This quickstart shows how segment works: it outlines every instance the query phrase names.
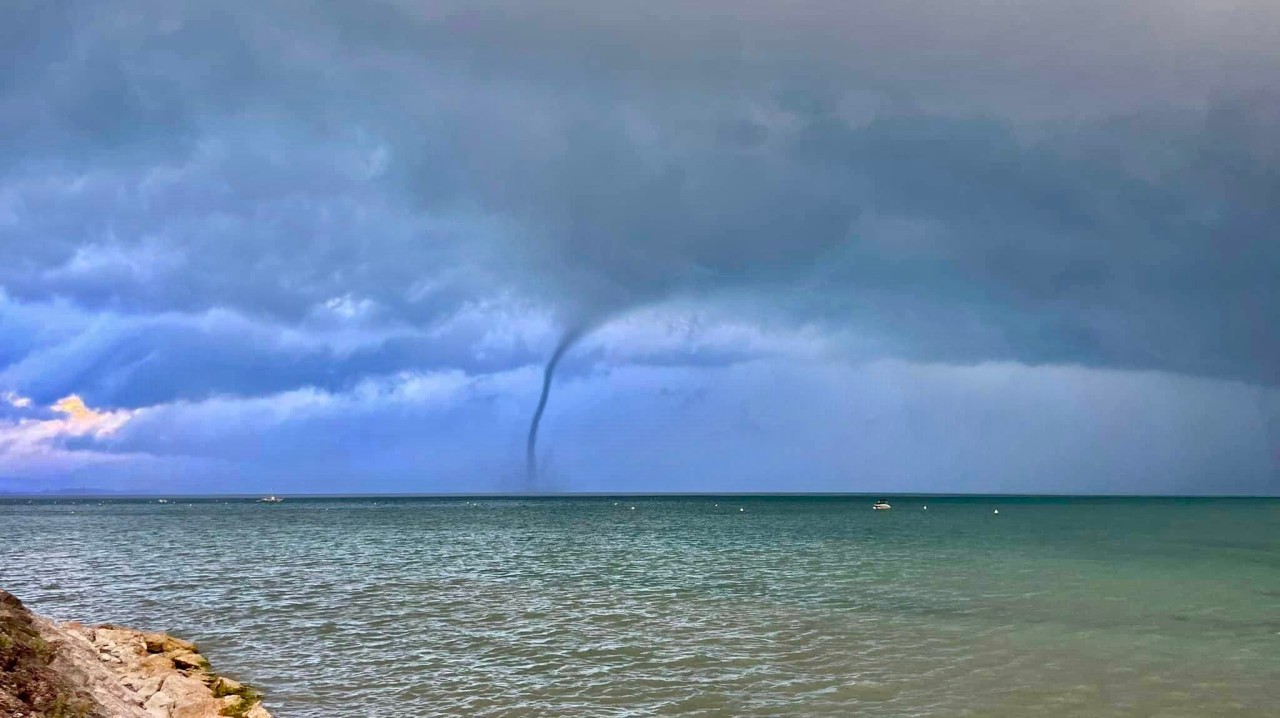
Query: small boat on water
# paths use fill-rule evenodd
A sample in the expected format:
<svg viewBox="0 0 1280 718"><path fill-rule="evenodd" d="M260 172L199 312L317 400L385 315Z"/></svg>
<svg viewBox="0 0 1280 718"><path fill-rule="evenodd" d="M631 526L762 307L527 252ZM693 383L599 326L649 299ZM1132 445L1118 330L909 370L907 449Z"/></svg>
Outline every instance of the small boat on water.
<svg viewBox="0 0 1280 718"><path fill-rule="evenodd" d="M887 510L891 509L891 506L886 500L882 499L876 501L873 505L873 510Z"/></svg>
<svg viewBox="0 0 1280 718"><path fill-rule="evenodd" d="M285 500L280 497L273 495L272 495L259 499L258 503L263 503L274 504L281 503Z"/></svg>

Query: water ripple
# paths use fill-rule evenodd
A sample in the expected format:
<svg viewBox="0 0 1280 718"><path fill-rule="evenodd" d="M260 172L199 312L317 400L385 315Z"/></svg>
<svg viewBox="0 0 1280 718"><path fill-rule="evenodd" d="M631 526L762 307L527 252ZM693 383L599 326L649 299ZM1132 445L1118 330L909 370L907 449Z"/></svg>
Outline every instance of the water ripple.
<svg viewBox="0 0 1280 718"><path fill-rule="evenodd" d="M897 715L1266 715L1279 701L1280 627L1268 596L1280 595L1273 506L1230 505L1234 520L1206 522L1190 503L1136 502L1092 513L1089 506L1049 500L1002 507L1000 521L991 521L989 506L973 501L930 499L930 512L870 512L861 500L647 499L614 506L612 500L462 500L292 501L273 507L244 502L0 504L0 583L48 615L169 630L196 638L221 669L260 684L281 718L580 715L601 716L706 716L849 715L864 711Z"/></svg>

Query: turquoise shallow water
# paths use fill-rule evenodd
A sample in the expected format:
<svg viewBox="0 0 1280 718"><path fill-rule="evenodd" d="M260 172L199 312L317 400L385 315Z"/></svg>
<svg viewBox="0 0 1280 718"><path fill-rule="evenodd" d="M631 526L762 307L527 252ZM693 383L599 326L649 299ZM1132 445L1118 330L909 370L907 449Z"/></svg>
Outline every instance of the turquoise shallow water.
<svg viewBox="0 0 1280 718"><path fill-rule="evenodd" d="M250 502L0 501L0 585L51 617L161 629L197 639L219 668L265 687L269 705L280 718L349 716L952 715L1280 715L1280 499L895 498L892 512L872 512L869 498L698 498L290 500L275 506Z"/></svg>

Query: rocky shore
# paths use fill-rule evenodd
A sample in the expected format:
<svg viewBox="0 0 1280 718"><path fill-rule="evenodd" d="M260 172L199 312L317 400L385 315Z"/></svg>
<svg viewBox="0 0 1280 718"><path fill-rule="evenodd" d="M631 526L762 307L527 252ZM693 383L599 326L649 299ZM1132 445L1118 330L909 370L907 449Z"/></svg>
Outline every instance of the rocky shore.
<svg viewBox="0 0 1280 718"><path fill-rule="evenodd" d="M270 718L256 690L214 672L194 644L162 633L149 633L109 625L90 627L75 623L57 623L31 613L17 598L0 589L0 716L7 718L213 718L219 716Z"/></svg>

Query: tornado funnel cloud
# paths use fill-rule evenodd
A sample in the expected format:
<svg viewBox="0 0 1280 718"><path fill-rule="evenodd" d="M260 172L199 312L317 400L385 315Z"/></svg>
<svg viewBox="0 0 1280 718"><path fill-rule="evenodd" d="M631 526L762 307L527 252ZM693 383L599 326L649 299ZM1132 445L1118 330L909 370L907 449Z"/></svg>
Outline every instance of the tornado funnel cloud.
<svg viewBox="0 0 1280 718"><path fill-rule="evenodd" d="M531 421L526 444L526 475L531 489L537 487L537 440L540 423L548 402L551 387L557 367L564 354L579 341L590 327L583 325L571 328L563 334L544 368L541 394Z"/></svg>

